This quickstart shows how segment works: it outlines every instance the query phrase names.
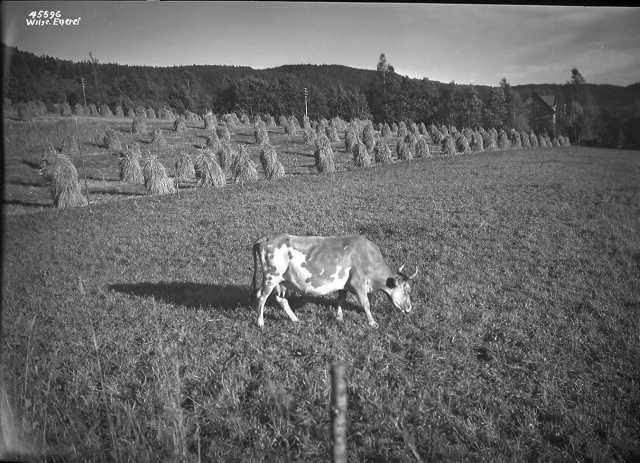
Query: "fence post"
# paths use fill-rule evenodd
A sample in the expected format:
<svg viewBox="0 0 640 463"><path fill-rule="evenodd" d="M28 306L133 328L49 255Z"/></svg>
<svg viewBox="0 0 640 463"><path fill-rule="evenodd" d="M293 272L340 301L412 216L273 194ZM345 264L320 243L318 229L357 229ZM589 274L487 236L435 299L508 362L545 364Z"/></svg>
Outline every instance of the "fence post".
<svg viewBox="0 0 640 463"><path fill-rule="evenodd" d="M344 375L345 369L343 362L333 362L331 369L332 386L331 395L331 410L332 432L332 463L347 463L346 434L346 427L347 393Z"/></svg>

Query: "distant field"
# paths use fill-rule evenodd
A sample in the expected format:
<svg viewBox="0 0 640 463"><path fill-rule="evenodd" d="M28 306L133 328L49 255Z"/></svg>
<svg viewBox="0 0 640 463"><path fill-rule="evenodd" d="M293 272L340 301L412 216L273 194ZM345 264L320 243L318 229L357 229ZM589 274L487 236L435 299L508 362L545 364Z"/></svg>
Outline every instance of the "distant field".
<svg viewBox="0 0 640 463"><path fill-rule="evenodd" d="M30 163L40 158L37 145L8 153L5 159L7 213L3 232L2 358L5 386L28 434L23 446L71 460L159 461L328 460L330 455L329 364L336 359L345 360L348 385L348 461L549 461L638 461L640 450L640 152L572 147L498 152L411 161L363 170L350 168L347 154L338 151L340 171L333 176L314 175L310 147L278 139L276 148L290 176L281 181L228 186L220 190L183 190L180 196L146 197L141 189L130 200L94 203L84 209L43 209L51 200ZM300 234L364 234L379 245L389 264L421 270L413 290L414 312L404 316L381 297L374 297L372 312L381 327L371 330L354 296L342 323L336 322L332 299L293 298L291 304L302 323L294 325L274 302L268 301L263 332L256 325L257 313L249 301L253 240L274 230ZM120 195L116 158L97 146L85 161L94 199ZM192 129L185 145L201 141L200 129ZM253 138L248 130L233 139ZM113 123L127 130L128 121ZM87 142L92 130L83 128Z"/></svg>
<svg viewBox="0 0 640 463"><path fill-rule="evenodd" d="M85 176L90 199L93 203L146 195L145 186L126 184L119 181L118 153L112 152L96 143L104 134L104 129L111 126L124 144L137 143L145 155L149 152L158 156L171 177L174 173L174 167L178 154L185 151L195 155L206 142L209 132L202 124L187 122L187 132L179 134L174 131L172 122L160 120L149 120L150 133L146 135L131 135L131 119L79 117L77 126L72 119L50 116L31 123L5 120L5 145L6 149L5 168L5 213L12 214L39 211L51 206L52 200L46 183L38 174L40 160L48 143L59 149L66 135L74 134L78 137L81 154L70 156L78 171L82 185L82 191L85 192ZM315 173L313 147L304 144L301 133L289 140L281 127L267 130L288 175L295 175ZM251 159L259 166L260 149L256 143L252 125L242 125L232 132L232 144L245 143ZM332 144L338 155L336 161L339 170L347 169L351 164L351 155L344 152L344 134L340 133L341 142ZM161 130L168 143L168 148L159 149L151 145L151 131L157 128ZM181 189L195 189L195 182L181 182ZM390 149L395 150L396 138L389 138ZM259 167L260 177L265 177Z"/></svg>

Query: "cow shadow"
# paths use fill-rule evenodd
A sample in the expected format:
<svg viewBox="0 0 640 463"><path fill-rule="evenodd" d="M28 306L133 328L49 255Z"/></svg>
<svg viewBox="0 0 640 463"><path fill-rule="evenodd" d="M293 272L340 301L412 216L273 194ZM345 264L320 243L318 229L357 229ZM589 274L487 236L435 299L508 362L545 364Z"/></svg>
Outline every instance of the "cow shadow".
<svg viewBox="0 0 640 463"><path fill-rule="evenodd" d="M151 298L171 304L184 306L193 309L216 307L226 310L234 310L241 307L247 307L251 305L250 288L241 286L227 285L204 284L185 282L140 282L136 283L113 284L108 286L110 290L139 297Z"/></svg>
<svg viewBox="0 0 640 463"><path fill-rule="evenodd" d="M211 308L217 310L229 311L253 309L255 305L250 286L207 284L184 282L140 282L136 283L122 283L109 285L107 289L137 297L153 298L159 301L175 305L184 306L191 309L204 309ZM287 298L292 309L299 309L307 304L312 303L328 309L336 305L336 296L319 297L294 294L288 294ZM357 305L347 302L343 310L361 311L361 308ZM266 304L279 308L272 294Z"/></svg>

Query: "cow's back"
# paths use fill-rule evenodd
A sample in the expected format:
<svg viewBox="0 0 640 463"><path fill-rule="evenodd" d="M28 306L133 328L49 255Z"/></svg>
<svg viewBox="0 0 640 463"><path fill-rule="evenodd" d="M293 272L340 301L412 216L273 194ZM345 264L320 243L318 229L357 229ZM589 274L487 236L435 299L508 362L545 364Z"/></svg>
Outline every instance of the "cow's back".
<svg viewBox="0 0 640 463"><path fill-rule="evenodd" d="M288 265L286 270L282 275L282 279L285 285L294 287L302 292L319 295L327 294L344 288L353 267L354 255L362 245L362 238L357 236L301 236L285 234L278 234L263 238L260 242L265 249L267 258L280 255L285 252L288 259Z"/></svg>

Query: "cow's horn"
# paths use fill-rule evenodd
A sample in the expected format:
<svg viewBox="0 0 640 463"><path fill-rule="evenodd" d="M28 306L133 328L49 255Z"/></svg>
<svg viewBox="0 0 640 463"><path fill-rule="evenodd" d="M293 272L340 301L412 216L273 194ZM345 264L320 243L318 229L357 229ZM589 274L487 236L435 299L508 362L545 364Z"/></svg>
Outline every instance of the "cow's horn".
<svg viewBox="0 0 640 463"><path fill-rule="evenodd" d="M408 277L411 281L413 279L417 276L418 272L418 269L416 266L416 270L412 275Z"/></svg>
<svg viewBox="0 0 640 463"><path fill-rule="evenodd" d="M402 264L398 270L398 273L401 274L405 266L405 264Z"/></svg>

